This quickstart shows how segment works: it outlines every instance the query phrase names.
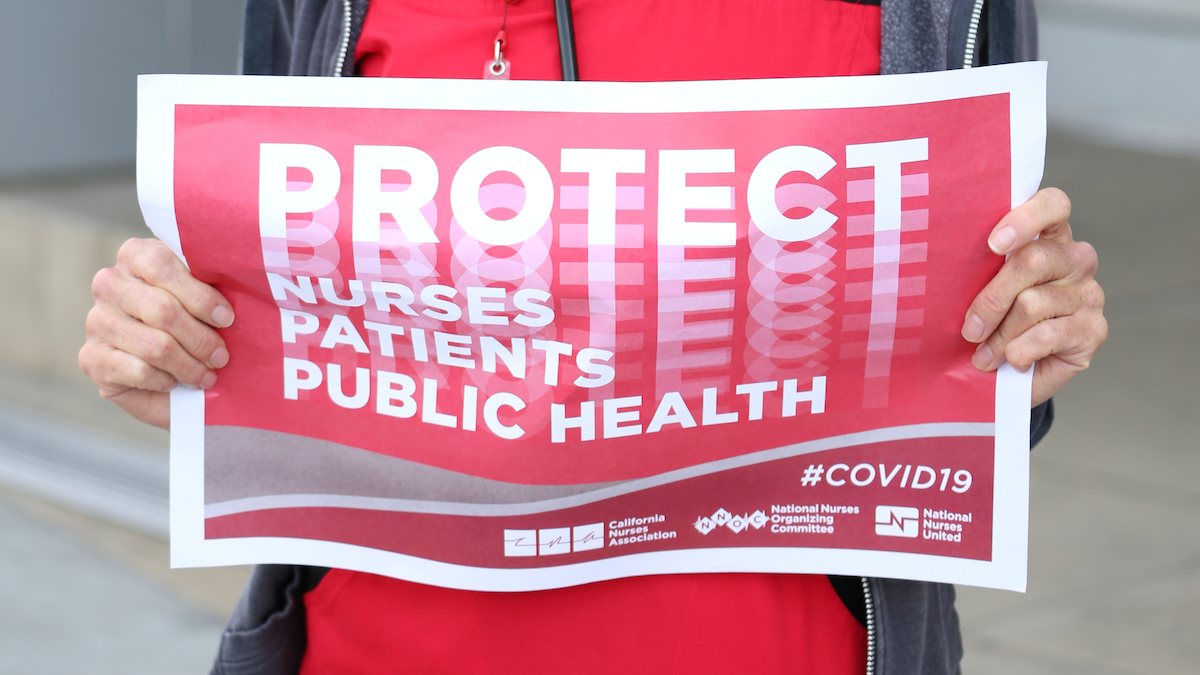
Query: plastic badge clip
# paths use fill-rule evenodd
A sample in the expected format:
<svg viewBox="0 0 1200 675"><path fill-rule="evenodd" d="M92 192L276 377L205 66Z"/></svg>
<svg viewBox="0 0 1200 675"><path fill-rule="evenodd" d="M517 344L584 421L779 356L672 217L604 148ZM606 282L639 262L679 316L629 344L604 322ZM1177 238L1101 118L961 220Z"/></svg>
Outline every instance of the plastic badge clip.
<svg viewBox="0 0 1200 675"><path fill-rule="evenodd" d="M507 44L505 31L501 30L498 34L494 44L494 58L485 63L483 79L488 80L506 80L510 79L511 65L509 61L504 58L504 50Z"/></svg>

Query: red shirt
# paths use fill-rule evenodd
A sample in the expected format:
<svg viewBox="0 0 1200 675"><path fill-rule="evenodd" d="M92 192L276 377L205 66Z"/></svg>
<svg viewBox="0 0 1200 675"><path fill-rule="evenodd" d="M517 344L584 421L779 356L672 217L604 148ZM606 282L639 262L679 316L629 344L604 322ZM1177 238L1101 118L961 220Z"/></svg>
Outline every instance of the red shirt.
<svg viewBox="0 0 1200 675"><path fill-rule="evenodd" d="M728 574L639 577L533 593L485 593L458 591L335 569L306 598L309 639L301 674L406 672L429 673L553 672L577 675L623 673L812 673L848 675L865 672L867 633L841 602L825 576ZM581 80L642 81L859 75L879 73L880 8L836 0L744 0L669 2L650 0L572 0ZM358 72L364 76L481 78L504 14L504 0L372 0L355 53ZM509 6L506 30L512 79L561 79L553 0L524 0Z"/></svg>
<svg viewBox="0 0 1200 675"><path fill-rule="evenodd" d="M836 0L696 0L669 2L658 0L572 0L580 80L647 81L794 77L879 74L880 8ZM485 62L493 58L493 44L504 14L503 0L372 0L355 53L359 73L365 76L481 79ZM506 59L512 63L512 79L561 80L557 34L552 0L522 0L508 7Z"/></svg>
<svg viewBox="0 0 1200 675"><path fill-rule="evenodd" d="M308 643L300 675L376 675L380 673L513 673L579 675L750 674L860 675L866 671L866 632L836 595L827 577L808 575L724 574L636 577L549 591L518 593L491 593L458 591L333 569L306 598Z"/></svg>

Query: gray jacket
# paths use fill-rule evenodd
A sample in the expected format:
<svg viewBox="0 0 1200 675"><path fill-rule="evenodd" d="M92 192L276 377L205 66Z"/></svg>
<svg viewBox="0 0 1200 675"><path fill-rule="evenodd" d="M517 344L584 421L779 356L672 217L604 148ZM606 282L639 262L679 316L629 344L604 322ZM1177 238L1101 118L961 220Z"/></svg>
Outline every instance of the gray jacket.
<svg viewBox="0 0 1200 675"><path fill-rule="evenodd" d="M1036 59L1037 36L1034 0L882 0L882 38L881 71L886 74L922 72ZM952 585L902 580L831 578L840 596L868 629L868 675L950 675L958 673L963 651ZM353 55L369 0L247 0L242 66L244 74L333 76L353 76ZM317 586L327 569L287 565L258 565L224 632L212 673L216 675L296 675L306 645L304 594ZM1035 444L1048 432L1054 417L1052 400L1031 411L1030 444ZM581 64L582 75L586 79L586 64Z"/></svg>

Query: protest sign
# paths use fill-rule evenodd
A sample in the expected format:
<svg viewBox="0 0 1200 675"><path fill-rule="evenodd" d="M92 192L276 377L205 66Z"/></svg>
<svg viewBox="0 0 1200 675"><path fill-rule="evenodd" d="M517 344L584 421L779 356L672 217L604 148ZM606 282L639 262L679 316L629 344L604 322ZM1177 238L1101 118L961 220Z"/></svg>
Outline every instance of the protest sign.
<svg viewBox="0 0 1200 675"><path fill-rule="evenodd" d="M985 245L992 226L1039 187L1044 153L1044 64L1022 64L954 72L879 77L646 84L186 76L143 76L139 82L138 188L151 229L233 304L237 321L222 332L232 357L210 392L177 389L172 395L171 504L172 561L179 566L277 562L348 568L449 587L485 590L546 589L632 575L692 572L801 572L883 576L1024 589L1026 559L1030 374L977 372L959 331L967 305L1004 262Z"/></svg>

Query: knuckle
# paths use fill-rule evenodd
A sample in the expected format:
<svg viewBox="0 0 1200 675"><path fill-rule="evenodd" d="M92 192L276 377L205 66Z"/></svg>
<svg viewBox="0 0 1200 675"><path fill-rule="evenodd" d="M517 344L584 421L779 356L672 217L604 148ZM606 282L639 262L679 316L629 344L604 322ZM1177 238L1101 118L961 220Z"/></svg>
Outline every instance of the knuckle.
<svg viewBox="0 0 1200 675"><path fill-rule="evenodd" d="M1044 335L1048 343L1053 344L1061 344L1066 342L1069 337L1070 329L1070 323L1066 321L1044 321L1039 325L1043 326Z"/></svg>
<svg viewBox="0 0 1200 675"><path fill-rule="evenodd" d="M1029 360L1026 354L1027 350L1023 344L1011 343L1004 349L1004 354L1005 360L1012 366L1022 370L1029 365Z"/></svg>
<svg viewBox="0 0 1200 675"><path fill-rule="evenodd" d="M154 296L147 301L144 308L143 322L155 328L166 330L175 324L177 310L175 304L170 299L160 296Z"/></svg>
<svg viewBox="0 0 1200 675"><path fill-rule="evenodd" d="M1039 351L1040 345L1035 335L1035 331L1031 330L1013 339L1002 348L1005 358L1010 364L1023 370L1031 364L1036 358L1035 354Z"/></svg>
<svg viewBox="0 0 1200 675"><path fill-rule="evenodd" d="M97 304L88 310L85 321L85 330L89 338L100 332L103 321L103 312Z"/></svg>
<svg viewBox="0 0 1200 675"><path fill-rule="evenodd" d="M1017 266L1021 269L1032 274L1039 275L1046 269L1050 261L1050 256L1044 245L1035 241L1022 248L1015 257Z"/></svg>
<svg viewBox="0 0 1200 675"><path fill-rule="evenodd" d="M91 288L93 296L97 300L111 297L119 274L115 268L101 268L93 278Z"/></svg>
<svg viewBox="0 0 1200 675"><path fill-rule="evenodd" d="M1106 299L1104 290L1094 279L1084 285L1083 294L1085 305L1092 308L1101 309L1104 307Z"/></svg>
<svg viewBox="0 0 1200 675"><path fill-rule="evenodd" d="M1045 188L1044 191L1048 205L1051 209L1057 212L1061 212L1068 216L1071 212L1072 208L1072 204L1068 195L1061 189L1055 187Z"/></svg>
<svg viewBox="0 0 1200 675"><path fill-rule="evenodd" d="M154 332L146 338L146 344L144 350L144 356L146 360L152 363L162 363L164 360L173 355L174 351L175 342L170 336L160 332Z"/></svg>
<svg viewBox="0 0 1200 675"><path fill-rule="evenodd" d="M1008 312L1008 305L1004 298L995 289L989 288L981 292L977 299L978 307L984 315L994 318L1002 317Z"/></svg>
<svg viewBox="0 0 1200 675"><path fill-rule="evenodd" d="M122 331L119 321L114 318L112 308L101 305L96 305L89 310L85 323L85 332L88 341L94 343L97 348L102 348L110 345L118 339Z"/></svg>
<svg viewBox="0 0 1200 675"><path fill-rule="evenodd" d="M147 250L145 258L147 270L151 279L156 282L161 282L167 280L172 276L175 257L172 252L164 247L153 247Z"/></svg>
<svg viewBox="0 0 1200 675"><path fill-rule="evenodd" d="M186 358L170 371L180 381L197 387L207 372L207 367L193 359Z"/></svg>
<svg viewBox="0 0 1200 675"><path fill-rule="evenodd" d="M79 351L77 359L80 369L91 378L95 363L94 348L91 340L88 340Z"/></svg>
<svg viewBox="0 0 1200 675"><path fill-rule="evenodd" d="M1099 261L1098 254L1094 247L1090 244L1086 242L1076 242L1074 247L1080 266L1087 274L1090 277L1094 276L1098 270L1098 265Z"/></svg>
<svg viewBox="0 0 1200 675"><path fill-rule="evenodd" d="M999 324L986 341L994 354L1005 352L1017 336L1013 334L1013 328L1010 321L1005 320Z"/></svg>
<svg viewBox="0 0 1200 675"><path fill-rule="evenodd" d="M138 243L132 247L127 257L128 265L135 275L154 285L160 285L172 275L176 258L173 252L158 240L150 239L144 240L133 240Z"/></svg>
<svg viewBox="0 0 1200 675"><path fill-rule="evenodd" d="M223 342L215 330L206 327L199 331L195 338L195 353L207 356L216 350Z"/></svg>
<svg viewBox="0 0 1200 675"><path fill-rule="evenodd" d="M192 362L194 363L187 368L186 381L193 386L199 386L209 370L201 364Z"/></svg>
<svg viewBox="0 0 1200 675"><path fill-rule="evenodd" d="M128 374L130 379L136 388L142 388L151 381L156 369L151 366L147 363L139 360L130 366Z"/></svg>
<svg viewBox="0 0 1200 675"><path fill-rule="evenodd" d="M1061 329L1059 322L1051 321L1043 321L1036 325L1030 332L1031 344L1042 351L1052 351L1054 346L1060 342L1061 336Z"/></svg>
<svg viewBox="0 0 1200 675"><path fill-rule="evenodd" d="M1092 335L1095 345L1094 350L1098 350L1107 340L1109 329L1108 323L1104 316L1099 314L1092 320L1090 335Z"/></svg>
<svg viewBox="0 0 1200 675"><path fill-rule="evenodd" d="M982 343L991 349L993 355L1006 351L1006 345L1011 342L1007 333L1007 327L1005 323L1001 323Z"/></svg>
<svg viewBox="0 0 1200 675"><path fill-rule="evenodd" d="M1036 317L1044 314L1045 302L1040 293L1036 289L1028 288L1019 293L1014 303L1014 308L1022 315L1028 317Z"/></svg>
<svg viewBox="0 0 1200 675"><path fill-rule="evenodd" d="M124 242L118 250L117 259L118 265L127 267L131 262L137 258L139 252L144 246L144 240L139 238L130 238Z"/></svg>

